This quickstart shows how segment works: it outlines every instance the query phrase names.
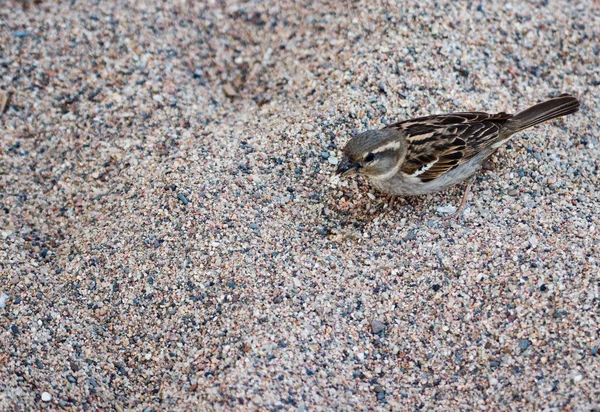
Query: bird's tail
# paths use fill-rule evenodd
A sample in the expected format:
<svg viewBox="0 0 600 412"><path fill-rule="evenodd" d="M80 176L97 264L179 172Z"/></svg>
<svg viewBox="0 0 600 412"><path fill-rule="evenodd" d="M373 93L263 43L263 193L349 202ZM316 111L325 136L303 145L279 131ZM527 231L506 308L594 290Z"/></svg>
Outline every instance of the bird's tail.
<svg viewBox="0 0 600 412"><path fill-rule="evenodd" d="M568 94L563 94L559 96L535 105L524 110L514 115L509 121L508 126L514 133L528 128L549 120L577 112L580 106L578 99Z"/></svg>

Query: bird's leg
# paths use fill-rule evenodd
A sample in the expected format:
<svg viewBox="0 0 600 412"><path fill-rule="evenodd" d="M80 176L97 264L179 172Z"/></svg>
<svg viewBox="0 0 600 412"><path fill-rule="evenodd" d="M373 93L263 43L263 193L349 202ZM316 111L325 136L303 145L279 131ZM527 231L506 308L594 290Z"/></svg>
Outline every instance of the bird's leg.
<svg viewBox="0 0 600 412"><path fill-rule="evenodd" d="M396 197L395 195L391 195L389 196L388 205L388 209L391 209L396 199Z"/></svg>
<svg viewBox="0 0 600 412"><path fill-rule="evenodd" d="M462 211L467 201L468 195L469 195L472 184L473 179L472 177L468 179L466 188L465 189L461 202L457 210L453 214L448 217L452 218L457 218Z"/></svg>

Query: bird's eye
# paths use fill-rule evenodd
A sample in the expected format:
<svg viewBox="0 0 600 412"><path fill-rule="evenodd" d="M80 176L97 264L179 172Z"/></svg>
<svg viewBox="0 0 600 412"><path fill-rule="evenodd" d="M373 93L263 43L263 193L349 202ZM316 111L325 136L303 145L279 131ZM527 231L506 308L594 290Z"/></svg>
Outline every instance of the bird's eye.
<svg viewBox="0 0 600 412"><path fill-rule="evenodd" d="M366 157L364 158L365 162L367 162L368 163L373 161L374 159L374 154L372 153L368 153Z"/></svg>

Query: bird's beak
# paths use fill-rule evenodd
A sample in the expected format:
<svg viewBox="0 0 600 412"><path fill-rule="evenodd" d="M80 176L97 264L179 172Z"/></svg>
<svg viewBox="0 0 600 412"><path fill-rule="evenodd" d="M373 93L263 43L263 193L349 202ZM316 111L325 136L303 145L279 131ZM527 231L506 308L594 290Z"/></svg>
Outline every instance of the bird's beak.
<svg viewBox="0 0 600 412"><path fill-rule="evenodd" d="M343 176L356 173L360 168L360 164L353 162L352 163L346 155L342 160L338 166L336 171L336 175L340 175Z"/></svg>

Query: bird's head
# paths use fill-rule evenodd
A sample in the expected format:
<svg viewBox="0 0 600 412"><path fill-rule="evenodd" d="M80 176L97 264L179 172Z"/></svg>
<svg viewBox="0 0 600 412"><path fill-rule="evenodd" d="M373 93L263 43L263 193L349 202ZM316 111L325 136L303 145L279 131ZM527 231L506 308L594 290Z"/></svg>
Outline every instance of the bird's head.
<svg viewBox="0 0 600 412"><path fill-rule="evenodd" d="M370 130L354 136L346 145L344 149L344 156L337 168L336 175L347 176L358 174L371 178L380 179L394 175L397 171L401 159L405 156L407 144L405 139L397 130L389 129L381 130Z"/></svg>

